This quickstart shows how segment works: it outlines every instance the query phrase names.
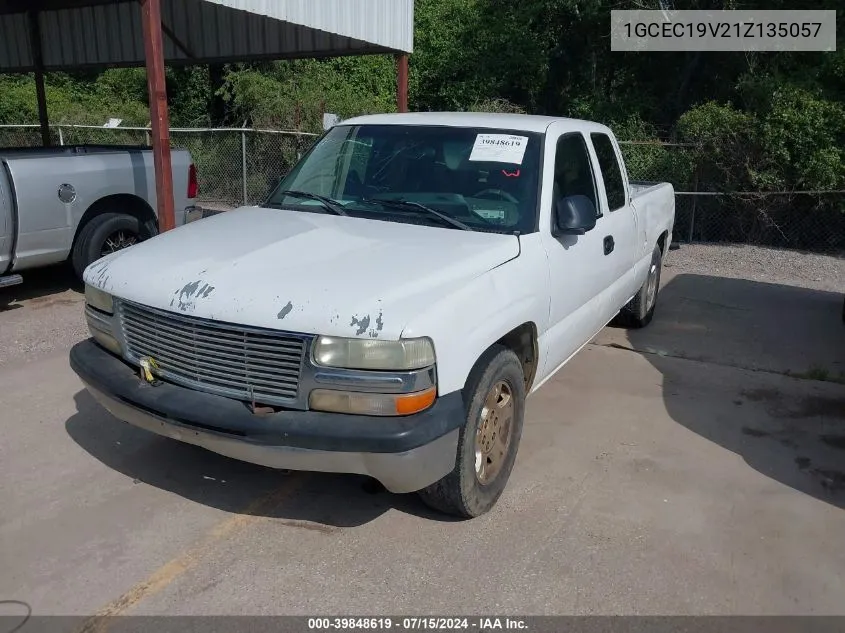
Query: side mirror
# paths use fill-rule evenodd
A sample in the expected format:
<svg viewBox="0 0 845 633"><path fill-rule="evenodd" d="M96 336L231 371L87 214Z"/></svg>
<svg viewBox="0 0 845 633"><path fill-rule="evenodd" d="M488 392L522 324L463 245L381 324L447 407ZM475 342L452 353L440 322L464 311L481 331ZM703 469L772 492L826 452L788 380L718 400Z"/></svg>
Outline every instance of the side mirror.
<svg viewBox="0 0 845 633"><path fill-rule="evenodd" d="M595 206L588 197L581 195L574 195L557 199L554 204L554 220L555 228L558 234L582 235L595 227L597 218Z"/></svg>

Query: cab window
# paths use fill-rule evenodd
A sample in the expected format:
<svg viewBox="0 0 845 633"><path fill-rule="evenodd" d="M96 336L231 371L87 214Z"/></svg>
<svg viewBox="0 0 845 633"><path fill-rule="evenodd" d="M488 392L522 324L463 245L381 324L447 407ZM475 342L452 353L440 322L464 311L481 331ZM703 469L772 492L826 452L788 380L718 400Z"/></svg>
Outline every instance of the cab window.
<svg viewBox="0 0 845 633"><path fill-rule="evenodd" d="M556 201L561 198L577 195L585 196L592 202L598 213L599 206L597 202L595 183L586 142L582 134L578 133L572 133L561 136L558 140L556 148L554 172L553 201Z"/></svg>
<svg viewBox="0 0 845 633"><path fill-rule="evenodd" d="M619 162L611 140L606 134L598 133L592 133L591 138L598 159L599 167L602 173L609 210L614 211L625 206L625 189Z"/></svg>

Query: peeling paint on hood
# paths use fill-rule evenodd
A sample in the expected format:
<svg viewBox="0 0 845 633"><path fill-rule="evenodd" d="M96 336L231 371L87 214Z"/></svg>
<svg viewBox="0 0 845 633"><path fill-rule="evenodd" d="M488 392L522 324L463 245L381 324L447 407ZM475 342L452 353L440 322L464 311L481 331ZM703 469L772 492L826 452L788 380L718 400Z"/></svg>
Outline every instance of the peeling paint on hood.
<svg viewBox="0 0 845 633"><path fill-rule="evenodd" d="M284 319L293 309L293 304L289 301L279 312L277 316L278 319Z"/></svg>
<svg viewBox="0 0 845 633"><path fill-rule="evenodd" d="M308 213L251 207L234 210L174 229L110 257L107 266L92 264L85 273L86 281L101 280L105 269L108 279L106 290L120 297L160 309L187 312L195 316L260 327L339 336L398 338L405 324L447 294L476 277L518 256L519 246L515 236Z"/></svg>
<svg viewBox="0 0 845 633"><path fill-rule="evenodd" d="M193 312L196 307L197 301L207 298L215 288L207 283L203 283L201 279L188 283L174 292L174 296L171 300L169 306L174 307L183 312Z"/></svg>
<svg viewBox="0 0 845 633"><path fill-rule="evenodd" d="M367 315L360 318L353 316L350 325L350 327L356 328L354 333L357 337L363 334L367 331L370 323L370 317L371 316Z"/></svg>

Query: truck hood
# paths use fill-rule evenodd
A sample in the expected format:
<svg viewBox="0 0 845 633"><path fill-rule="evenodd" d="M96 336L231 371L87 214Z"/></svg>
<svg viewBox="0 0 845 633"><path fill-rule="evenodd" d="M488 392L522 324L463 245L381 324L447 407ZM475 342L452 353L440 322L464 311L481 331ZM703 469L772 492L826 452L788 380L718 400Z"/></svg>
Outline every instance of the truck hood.
<svg viewBox="0 0 845 633"><path fill-rule="evenodd" d="M183 226L94 262L85 272L85 281L118 297L160 309L228 322L295 332L341 336L399 338L406 323L436 301L472 279L519 255L518 238L514 236L246 206Z"/></svg>

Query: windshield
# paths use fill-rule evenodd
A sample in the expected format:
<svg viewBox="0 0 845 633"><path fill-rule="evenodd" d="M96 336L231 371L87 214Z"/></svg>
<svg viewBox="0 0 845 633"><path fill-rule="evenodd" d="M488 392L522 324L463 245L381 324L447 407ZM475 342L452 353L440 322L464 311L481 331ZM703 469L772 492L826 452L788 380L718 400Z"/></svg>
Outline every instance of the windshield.
<svg viewBox="0 0 845 633"><path fill-rule="evenodd" d="M266 205L327 213L332 211L325 202L334 202L346 215L401 222L408 222L483 231L529 233L535 230L537 212L538 178L542 137L538 133L483 128L401 125L363 125L359 126L336 126L317 142L270 196ZM303 194L323 197L322 202Z"/></svg>

